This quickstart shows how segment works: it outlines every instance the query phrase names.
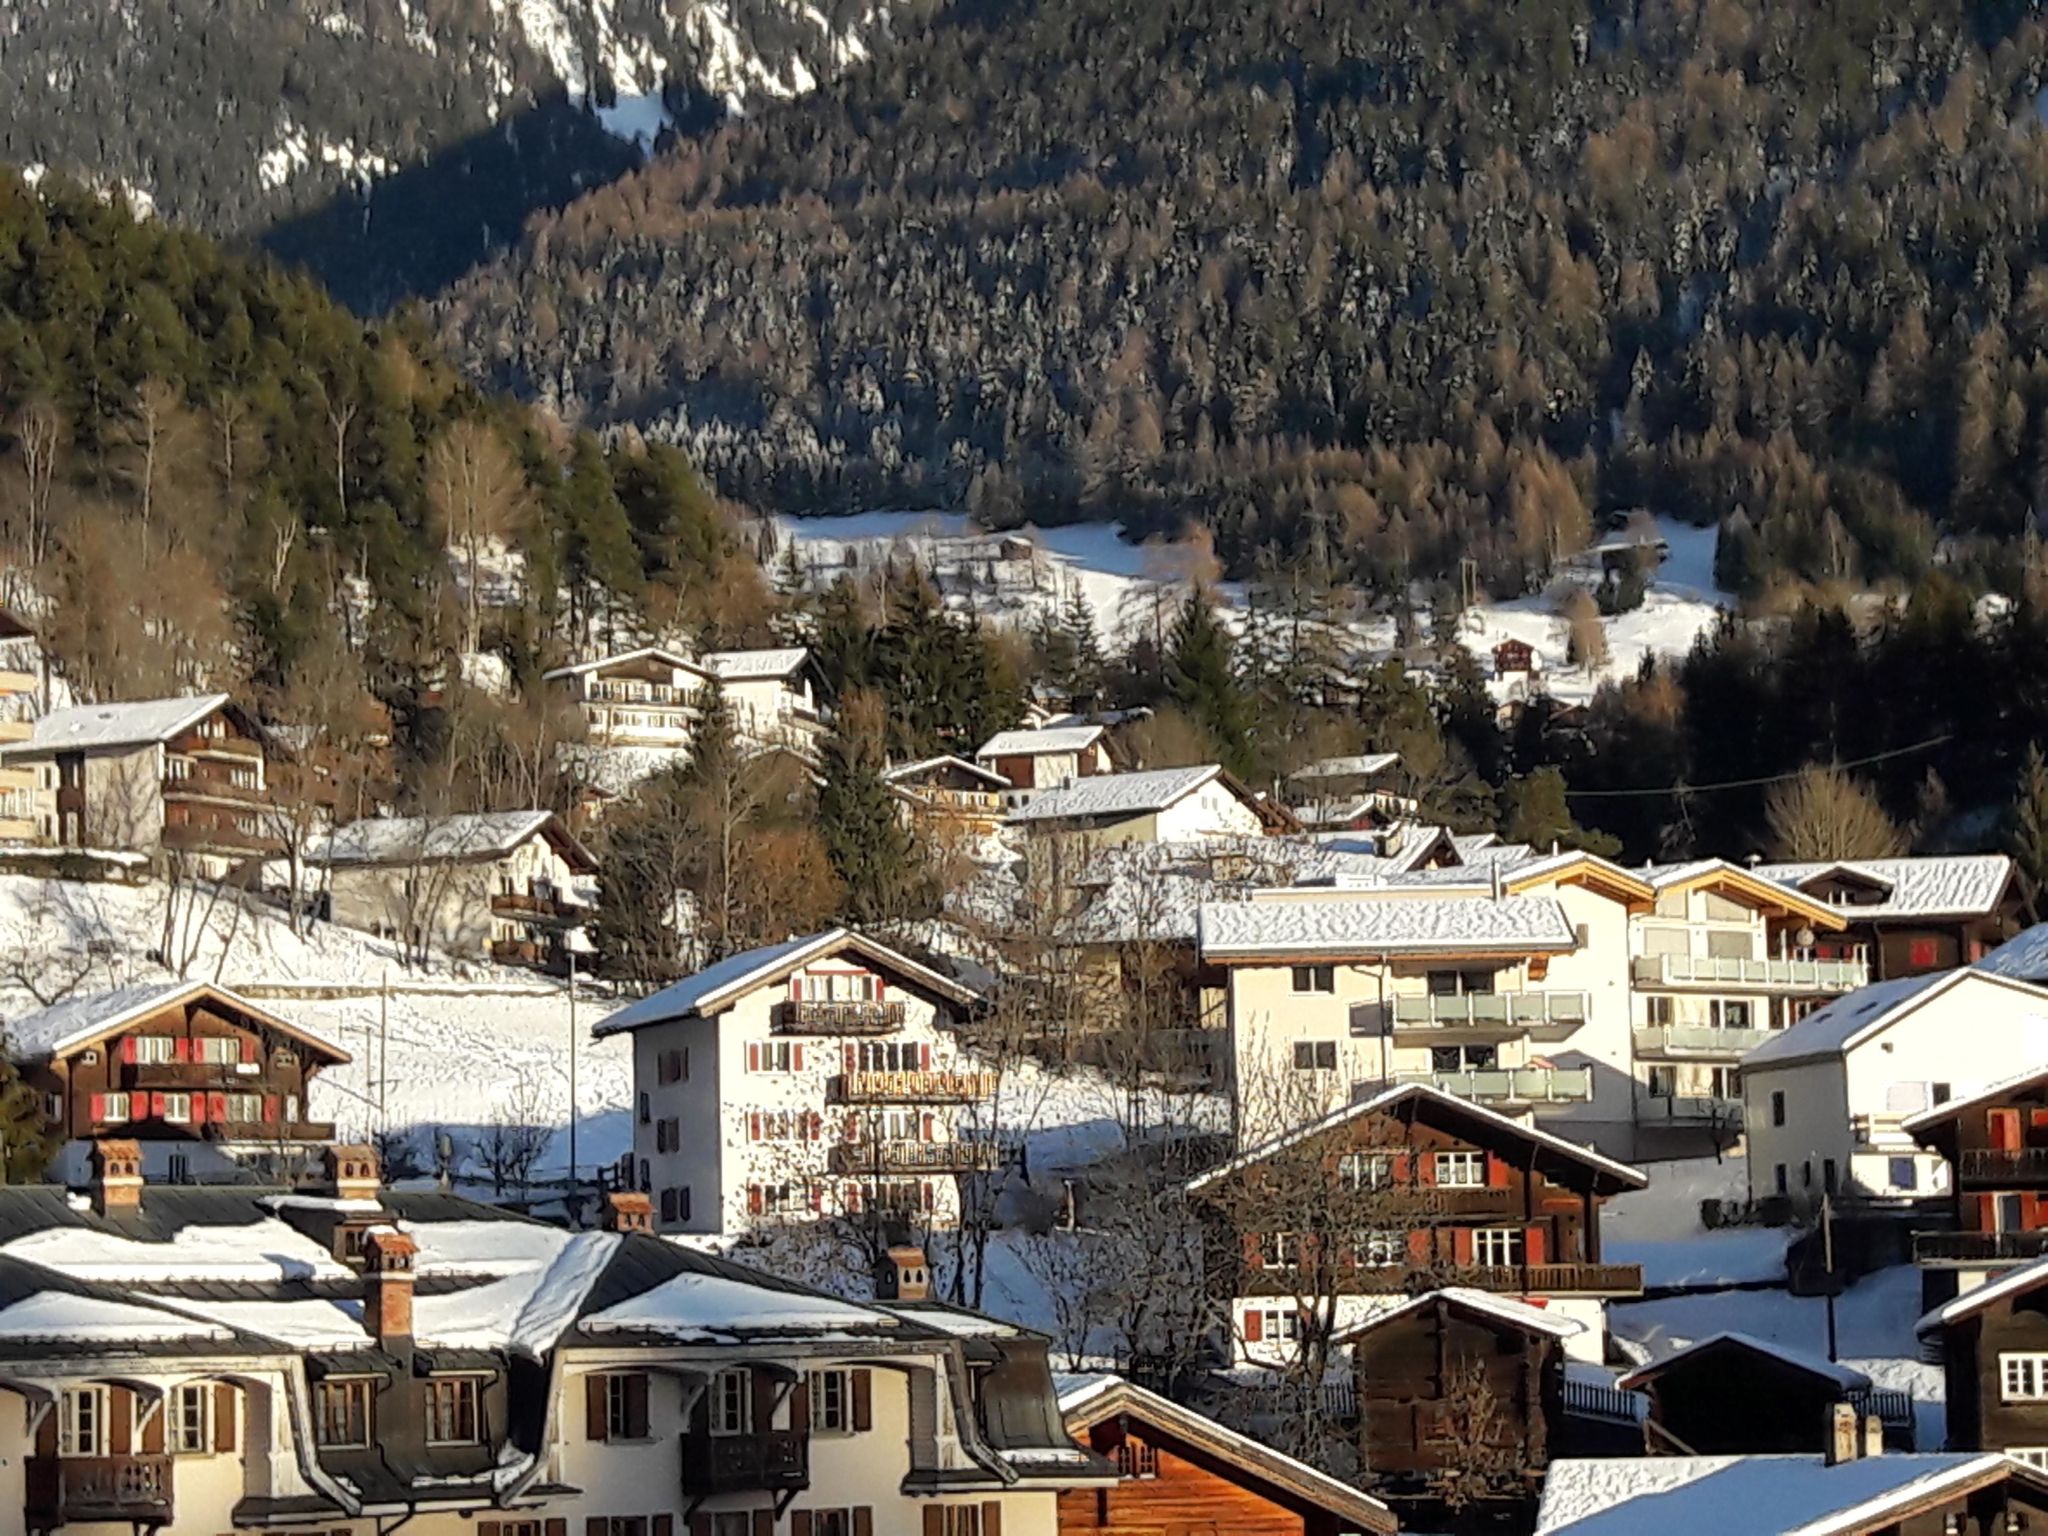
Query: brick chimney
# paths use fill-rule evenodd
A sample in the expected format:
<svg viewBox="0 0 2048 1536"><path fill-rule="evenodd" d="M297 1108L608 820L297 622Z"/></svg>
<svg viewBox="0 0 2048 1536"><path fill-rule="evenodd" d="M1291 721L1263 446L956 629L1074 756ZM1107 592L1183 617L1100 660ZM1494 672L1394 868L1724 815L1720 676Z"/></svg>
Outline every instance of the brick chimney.
<svg viewBox="0 0 2048 1536"><path fill-rule="evenodd" d="M651 1233L653 1229L653 1209L651 1197L645 1192L614 1190L606 1193L603 1216L603 1230L618 1233Z"/></svg>
<svg viewBox="0 0 2048 1536"><path fill-rule="evenodd" d="M1853 1404L1838 1401L1829 1408L1829 1434L1826 1452L1826 1465L1835 1466L1859 1459L1859 1417Z"/></svg>
<svg viewBox="0 0 2048 1536"><path fill-rule="evenodd" d="M382 1346L399 1345L409 1349L413 1332L414 1265L417 1247L413 1239L395 1230L382 1227L369 1233L364 1241L365 1263L363 1323L366 1331Z"/></svg>
<svg viewBox="0 0 2048 1536"><path fill-rule="evenodd" d="M138 1141L130 1139L110 1139L95 1142L92 1153L92 1178L91 1197L94 1211L102 1217L117 1211L134 1211L139 1208L143 1186L141 1150Z"/></svg>
<svg viewBox="0 0 2048 1536"><path fill-rule="evenodd" d="M322 1181L325 1193L334 1199L375 1201L380 1199L382 1191L380 1164L374 1148L368 1145L338 1144L326 1148L322 1155Z"/></svg>
<svg viewBox="0 0 2048 1536"><path fill-rule="evenodd" d="M930 1270L924 1249L914 1246L893 1246L887 1249L877 1268L876 1285L877 1299L910 1302L926 1301L930 1298L931 1286Z"/></svg>

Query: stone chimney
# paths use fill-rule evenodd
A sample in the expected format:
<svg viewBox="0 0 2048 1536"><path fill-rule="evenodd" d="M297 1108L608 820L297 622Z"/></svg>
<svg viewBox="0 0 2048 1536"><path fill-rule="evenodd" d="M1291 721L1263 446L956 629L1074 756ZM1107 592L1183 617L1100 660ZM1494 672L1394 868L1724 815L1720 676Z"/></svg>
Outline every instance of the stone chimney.
<svg viewBox="0 0 2048 1536"><path fill-rule="evenodd" d="M393 1229L381 1228L370 1232L364 1240L365 1264L363 1323L366 1331L383 1347L399 1346L409 1351L413 1332L414 1266L418 1245L408 1236Z"/></svg>
<svg viewBox="0 0 2048 1536"><path fill-rule="evenodd" d="M1826 1452L1826 1465L1835 1466L1859 1459L1859 1416L1854 1405L1838 1401L1829 1408L1829 1434Z"/></svg>
<svg viewBox="0 0 2048 1536"><path fill-rule="evenodd" d="M321 1175L324 1193L335 1199L346 1200L378 1201L382 1193L380 1164L375 1149L367 1145L347 1145L337 1144L324 1149Z"/></svg>
<svg viewBox="0 0 2048 1536"><path fill-rule="evenodd" d="M876 1280L877 1299L910 1302L929 1301L931 1290L931 1276L926 1254L922 1248L914 1246L893 1246L887 1249L879 1265Z"/></svg>
<svg viewBox="0 0 2048 1536"><path fill-rule="evenodd" d="M620 1190L608 1191L604 1201L603 1230L618 1233L653 1233L653 1210L651 1197L644 1192Z"/></svg>
<svg viewBox="0 0 2048 1536"><path fill-rule="evenodd" d="M1866 1414L1861 1420L1862 1438L1862 1455L1866 1458L1881 1457L1884 1453L1884 1428L1882 1419L1874 1414Z"/></svg>
<svg viewBox="0 0 2048 1536"><path fill-rule="evenodd" d="M91 1199L94 1211L102 1216L119 1211L134 1211L139 1208L143 1186L141 1150L138 1141L129 1139L95 1141L92 1153L92 1175Z"/></svg>

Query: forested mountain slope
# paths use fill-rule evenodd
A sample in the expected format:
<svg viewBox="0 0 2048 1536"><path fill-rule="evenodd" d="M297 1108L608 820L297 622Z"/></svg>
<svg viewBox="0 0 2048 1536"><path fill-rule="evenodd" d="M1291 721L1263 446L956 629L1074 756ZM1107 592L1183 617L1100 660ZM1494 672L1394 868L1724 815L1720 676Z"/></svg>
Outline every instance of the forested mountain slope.
<svg viewBox="0 0 2048 1536"><path fill-rule="evenodd" d="M959 6L831 87L684 143L551 218L439 306L440 329L474 373L600 422L636 422L680 441L728 493L779 509L966 504L996 520L1116 516L1147 529L1204 517L1240 572L1266 547L1330 548L1339 574L1380 586L1473 559L1494 591L1536 583L1597 512L1637 505L1734 524L1724 577L1745 591L1780 569L1814 580L1917 573L1943 533L2010 537L2048 491L2048 131L2042 120L2048 37L2040 4L1857 0L1767 6L1724 0L1147 0L1044 0Z"/></svg>
<svg viewBox="0 0 2048 1536"><path fill-rule="evenodd" d="M0 0L0 162L48 166L129 192L172 220L219 235L263 237L277 253L312 266L342 299L367 311L447 281L516 231L531 209L556 205L628 168L669 120L690 126L801 91L886 42L890 0L216 0Z"/></svg>

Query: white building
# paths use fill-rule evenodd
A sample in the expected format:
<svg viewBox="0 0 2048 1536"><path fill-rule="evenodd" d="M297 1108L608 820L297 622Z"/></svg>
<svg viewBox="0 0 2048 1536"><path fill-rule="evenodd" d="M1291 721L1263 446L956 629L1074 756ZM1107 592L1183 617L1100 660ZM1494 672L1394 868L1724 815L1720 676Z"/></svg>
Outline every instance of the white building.
<svg viewBox="0 0 2048 1536"><path fill-rule="evenodd" d="M1010 813L1010 822L1037 839L1056 839L1097 849L1135 842L1156 843L1253 836L1299 828L1290 813L1256 795L1217 764L1103 775L1075 779L1057 788L1042 790Z"/></svg>
<svg viewBox="0 0 2048 1536"><path fill-rule="evenodd" d="M1741 1060L1751 1197L1779 1195L1814 1203L1825 1193L1911 1198L1939 1192L1945 1174L1942 1158L1918 1144L1902 1123L1923 1110L1978 1091L2048 1057L2048 989L1970 968L1875 983L1834 1001L1758 1045Z"/></svg>
<svg viewBox="0 0 2048 1536"><path fill-rule="evenodd" d="M1114 772L1104 728L1097 723L1000 731L975 752L976 762L1006 779L1011 787L1005 795L1012 806L1026 804L1035 794L1082 778Z"/></svg>
<svg viewBox="0 0 2048 1536"><path fill-rule="evenodd" d="M819 698L817 666L808 649L800 647L714 652L695 657L661 646L649 646L551 670L542 677L576 701L583 713L590 745L603 749L637 750L663 754L686 753L703 696L715 683L725 699L739 736L758 745L810 750L825 727Z"/></svg>
<svg viewBox="0 0 2048 1536"><path fill-rule="evenodd" d="M869 938L838 928L733 956L603 1019L595 1035L632 1034L635 1084L633 1155L638 1184L654 1198L660 1230L705 1233L740 1230L766 1219L864 1215L884 1209L927 1226L957 1221L960 1177L993 1169L996 1149L990 1140L966 1136L976 1108L994 1094L994 1078L974 1068L959 1050L953 1029L979 1000L977 993Z"/></svg>

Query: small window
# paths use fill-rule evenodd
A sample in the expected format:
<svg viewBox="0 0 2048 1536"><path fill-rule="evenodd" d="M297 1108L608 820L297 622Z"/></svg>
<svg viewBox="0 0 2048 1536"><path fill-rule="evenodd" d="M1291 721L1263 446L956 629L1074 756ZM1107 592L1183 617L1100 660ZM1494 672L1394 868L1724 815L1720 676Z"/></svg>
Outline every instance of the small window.
<svg viewBox="0 0 2048 1536"><path fill-rule="evenodd" d="M1260 1234L1258 1239L1261 1264L1267 1267L1278 1268L1292 1268L1298 1264L1301 1250L1299 1235L1293 1232L1281 1231Z"/></svg>
<svg viewBox="0 0 2048 1536"><path fill-rule="evenodd" d="M1784 1091L1773 1091L1770 1096L1771 1122L1774 1127L1783 1127L1786 1123L1786 1099Z"/></svg>
<svg viewBox="0 0 2048 1536"><path fill-rule="evenodd" d="M335 1449L367 1448L371 1444L372 1422L373 1382L366 1378L347 1378L320 1382L315 1397L316 1443L321 1447Z"/></svg>
<svg viewBox="0 0 2048 1536"><path fill-rule="evenodd" d="M1912 1191L1918 1189L1918 1163L1912 1156L1893 1157L1888 1160L1888 1179L1893 1189L1901 1191Z"/></svg>
<svg viewBox="0 0 2048 1536"><path fill-rule="evenodd" d="M471 1445L479 1443L479 1378L463 1376L430 1378L424 1385L426 1436L429 1445Z"/></svg>
<svg viewBox="0 0 2048 1536"><path fill-rule="evenodd" d="M1157 1448L1144 1442L1127 1439L1116 1447L1115 1458L1119 1477L1127 1480L1155 1480L1159 1474Z"/></svg>
<svg viewBox="0 0 2048 1536"><path fill-rule="evenodd" d="M1502 1228L1498 1229L1481 1229L1473 1232L1473 1257L1476 1264L1485 1267L1518 1267L1523 1263L1525 1255L1525 1235L1521 1228Z"/></svg>
<svg viewBox="0 0 2048 1536"><path fill-rule="evenodd" d="M1670 1099L1676 1097L1676 1067L1668 1065L1652 1065L1648 1071L1648 1096L1653 1099Z"/></svg>
<svg viewBox="0 0 2048 1536"><path fill-rule="evenodd" d="M1780 1163L1774 1166L1774 1183L1776 1195L1785 1196L1789 1194L1788 1168L1786 1164Z"/></svg>
<svg viewBox="0 0 2048 1536"><path fill-rule="evenodd" d="M716 1436L731 1436L751 1433L753 1429L753 1385L751 1373L746 1370L724 1370L714 1377L710 1394L710 1433Z"/></svg>
<svg viewBox="0 0 2048 1536"><path fill-rule="evenodd" d="M2006 1447L2004 1454L2039 1471L2048 1472L2048 1447Z"/></svg>
<svg viewBox="0 0 2048 1536"><path fill-rule="evenodd" d="M1434 1156L1436 1182L1439 1187L1456 1188L1482 1188L1486 1186L1486 1155L1479 1152L1464 1151L1439 1153Z"/></svg>
<svg viewBox="0 0 2048 1536"><path fill-rule="evenodd" d="M1294 1043L1294 1066L1296 1070L1334 1071L1337 1065L1336 1054L1336 1043L1332 1041L1304 1041Z"/></svg>
<svg viewBox="0 0 2048 1536"><path fill-rule="evenodd" d="M171 1455L198 1455L210 1453L213 1447L211 1428L212 1389L208 1383L186 1383L178 1386L168 1395L166 1449Z"/></svg>
<svg viewBox="0 0 2048 1536"><path fill-rule="evenodd" d="M131 1096L125 1092L104 1094L101 1118L104 1123L126 1123L131 1117Z"/></svg>
<svg viewBox="0 0 2048 1536"><path fill-rule="evenodd" d="M2004 1402L2027 1402L2048 1400L2048 1353L2034 1352L2002 1352L1999 1356L2001 1395Z"/></svg>
<svg viewBox="0 0 2048 1536"><path fill-rule="evenodd" d="M190 1093L165 1093L160 1096L157 1119L169 1123L188 1123L192 1117L192 1098Z"/></svg>
<svg viewBox="0 0 2048 1536"><path fill-rule="evenodd" d="M165 1035L138 1035L133 1038L133 1059L136 1064L158 1065L171 1063L174 1059L175 1043L173 1037Z"/></svg>
<svg viewBox="0 0 2048 1536"><path fill-rule="evenodd" d="M1948 1103L1952 1096L1952 1084L1947 1082L1935 1082L1930 1085L1932 1104L1937 1106Z"/></svg>
<svg viewBox="0 0 2048 1536"><path fill-rule="evenodd" d="M1330 994L1334 992L1334 965L1296 965L1291 968L1292 990L1298 994Z"/></svg>
<svg viewBox="0 0 2048 1536"><path fill-rule="evenodd" d="M1646 1022L1653 1027L1668 1027L1674 1023L1674 999L1667 995L1653 995L1646 998Z"/></svg>
<svg viewBox="0 0 2048 1536"><path fill-rule="evenodd" d="M1356 1193L1389 1188L1395 1183L1393 1155L1388 1153L1351 1152L1343 1154L1339 1162L1340 1181L1348 1192Z"/></svg>
<svg viewBox="0 0 2048 1536"><path fill-rule="evenodd" d="M604 1376L605 1438L609 1441L638 1441L648 1439L648 1377L640 1373L616 1373Z"/></svg>
<svg viewBox="0 0 2048 1536"><path fill-rule="evenodd" d="M1813 1186L1813 1166L1810 1159L1802 1163L1802 1188L1809 1191Z"/></svg>
<svg viewBox="0 0 2048 1536"><path fill-rule="evenodd" d="M640 1125L644 1126L649 1124L651 1119L651 1109L650 1096L647 1092L643 1091L637 1095L637 1120Z"/></svg>
<svg viewBox="0 0 2048 1536"><path fill-rule="evenodd" d="M853 1431L850 1372L843 1369L830 1369L809 1373L809 1398L811 1429L814 1434L845 1434Z"/></svg>
<svg viewBox="0 0 2048 1536"><path fill-rule="evenodd" d="M109 1432L108 1428L110 1395L106 1387L65 1388L60 1399L59 1456L67 1458L91 1458L108 1455Z"/></svg>
<svg viewBox="0 0 2048 1536"><path fill-rule="evenodd" d="M856 1525L853 1510L849 1508L811 1510L811 1529L814 1536L855 1536Z"/></svg>

